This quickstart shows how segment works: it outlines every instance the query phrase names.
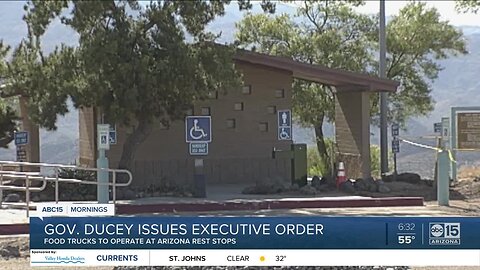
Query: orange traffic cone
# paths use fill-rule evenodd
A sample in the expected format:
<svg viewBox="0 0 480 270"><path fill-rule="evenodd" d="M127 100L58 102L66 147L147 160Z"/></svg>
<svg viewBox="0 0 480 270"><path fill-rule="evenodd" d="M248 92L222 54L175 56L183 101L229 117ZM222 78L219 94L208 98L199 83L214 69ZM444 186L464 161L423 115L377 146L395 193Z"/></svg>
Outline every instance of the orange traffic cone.
<svg viewBox="0 0 480 270"><path fill-rule="evenodd" d="M346 176L344 164L343 162L339 162L337 174L336 185L338 190L339 186L346 181Z"/></svg>

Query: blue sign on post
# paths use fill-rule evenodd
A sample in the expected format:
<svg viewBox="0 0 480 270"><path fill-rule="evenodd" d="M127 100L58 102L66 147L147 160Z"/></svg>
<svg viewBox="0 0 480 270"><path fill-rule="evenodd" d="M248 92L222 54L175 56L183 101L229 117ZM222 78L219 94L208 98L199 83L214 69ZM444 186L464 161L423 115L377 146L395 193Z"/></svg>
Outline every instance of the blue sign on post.
<svg viewBox="0 0 480 270"><path fill-rule="evenodd" d="M189 151L190 155L208 155L208 143L190 143L189 146Z"/></svg>
<svg viewBox="0 0 480 270"><path fill-rule="evenodd" d="M212 141L211 126L211 116L187 116L185 121L186 125L186 142L190 143L197 142L203 142L207 143Z"/></svg>
<svg viewBox="0 0 480 270"><path fill-rule="evenodd" d="M399 125L397 123L393 123L391 126L392 136L398 136L399 134Z"/></svg>
<svg viewBox="0 0 480 270"><path fill-rule="evenodd" d="M292 140L292 118L291 111L289 110L279 110L278 113L278 140Z"/></svg>
<svg viewBox="0 0 480 270"><path fill-rule="evenodd" d="M109 138L110 142L109 142L112 146L112 144L116 144L117 143L116 132L116 125L111 125L109 131Z"/></svg>
<svg viewBox="0 0 480 270"><path fill-rule="evenodd" d="M14 137L15 145L24 145L28 144L28 133L29 132L25 131L14 132Z"/></svg>
<svg viewBox="0 0 480 270"><path fill-rule="evenodd" d="M399 153L400 151L400 144L398 139L396 137L393 141L392 139L392 152L395 153Z"/></svg>
<svg viewBox="0 0 480 270"><path fill-rule="evenodd" d="M440 122L436 123L434 123L434 133L441 133L442 131L442 123Z"/></svg>

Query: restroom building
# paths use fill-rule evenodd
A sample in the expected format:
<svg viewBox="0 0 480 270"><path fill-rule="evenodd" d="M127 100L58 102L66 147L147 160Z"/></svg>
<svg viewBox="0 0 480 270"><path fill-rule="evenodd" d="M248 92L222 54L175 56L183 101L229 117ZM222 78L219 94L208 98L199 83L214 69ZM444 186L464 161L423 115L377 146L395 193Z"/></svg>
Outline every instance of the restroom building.
<svg viewBox="0 0 480 270"><path fill-rule="evenodd" d="M204 171L208 183L250 183L272 179L294 180L301 181L306 178L306 164L303 170L305 145L294 146L292 140L278 140L278 110L292 110L292 83L295 78L331 85L336 88L335 119L336 139L338 146L337 159L346 161L346 170L349 177L370 176L370 108L369 99L370 93L377 91L395 92L398 83L393 81L356 73L297 62L291 59L247 51L238 51L234 58L236 68L243 74L243 86L239 89L227 89L223 91L212 92L207 100L196 102L188 115L211 116L212 122L212 141L209 145L209 155L204 157ZM151 134L138 148L131 170L134 176L133 186L159 185L163 183L182 184L192 183L195 157L189 156L189 146L185 141L185 121L175 121L165 125L158 121ZM102 119L97 108L82 108L79 117L79 161L81 165L95 166L97 157L96 148L96 126ZM124 127L116 125L117 143L111 146L107 153L111 168L116 167L120 158L127 131Z"/></svg>

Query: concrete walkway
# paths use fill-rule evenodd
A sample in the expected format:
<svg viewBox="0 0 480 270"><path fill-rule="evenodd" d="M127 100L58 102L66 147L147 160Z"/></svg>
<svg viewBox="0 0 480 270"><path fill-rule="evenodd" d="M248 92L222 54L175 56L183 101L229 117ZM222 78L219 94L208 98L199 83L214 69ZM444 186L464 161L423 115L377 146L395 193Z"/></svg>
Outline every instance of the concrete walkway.
<svg viewBox="0 0 480 270"><path fill-rule="evenodd" d="M189 203L193 202L197 203L206 202L232 201L239 200L253 200L276 199L282 199L315 198L319 199L322 198L338 197L347 198L345 197L363 198L360 196L346 196L347 194L334 191L332 192L323 192L316 195L310 195L301 194L298 192L286 192L278 194L264 194L260 195L256 194L243 194L242 191L248 186L254 185L254 183L250 184L222 184L210 185L206 188L207 192L207 198L179 197L164 197L142 198L131 200L120 200L119 203L139 204L164 203L168 202L183 203Z"/></svg>

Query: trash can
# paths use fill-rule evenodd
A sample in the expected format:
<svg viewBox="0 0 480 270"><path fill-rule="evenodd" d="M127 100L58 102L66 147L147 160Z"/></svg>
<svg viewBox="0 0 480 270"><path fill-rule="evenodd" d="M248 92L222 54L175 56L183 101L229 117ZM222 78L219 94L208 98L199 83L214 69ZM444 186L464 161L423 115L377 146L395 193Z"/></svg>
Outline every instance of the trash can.
<svg viewBox="0 0 480 270"><path fill-rule="evenodd" d="M293 154L292 159L292 182L297 184L301 187L307 184L307 144L291 144L291 150Z"/></svg>

